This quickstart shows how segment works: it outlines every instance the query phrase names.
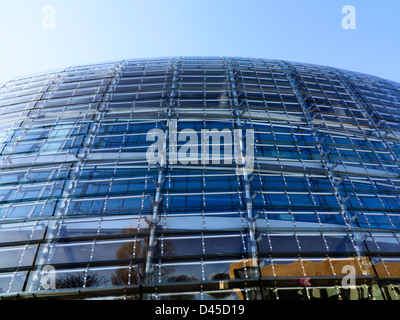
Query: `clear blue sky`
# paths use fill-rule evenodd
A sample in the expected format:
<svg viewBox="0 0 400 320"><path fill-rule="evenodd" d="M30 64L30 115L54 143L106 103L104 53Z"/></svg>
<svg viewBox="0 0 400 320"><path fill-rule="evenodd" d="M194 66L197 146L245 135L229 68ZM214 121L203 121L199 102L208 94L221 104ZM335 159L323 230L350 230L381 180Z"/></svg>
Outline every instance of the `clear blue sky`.
<svg viewBox="0 0 400 320"><path fill-rule="evenodd" d="M189 55L240 56L281 59L327 65L372 74L400 82L400 0L245 0L102 0L0 0L0 83L16 76L44 71L61 69L68 66L129 58L158 57L177 55ZM346 30L342 28L342 8L346 4L356 8L356 30ZM46 5L54 6L56 14L56 26L53 31L42 28L42 8Z"/></svg>

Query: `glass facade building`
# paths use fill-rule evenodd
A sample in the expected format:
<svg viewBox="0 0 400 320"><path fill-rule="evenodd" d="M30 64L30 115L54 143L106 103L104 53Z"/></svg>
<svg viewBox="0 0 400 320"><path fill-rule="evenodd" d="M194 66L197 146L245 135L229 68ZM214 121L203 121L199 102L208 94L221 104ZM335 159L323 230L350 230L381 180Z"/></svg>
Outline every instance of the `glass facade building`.
<svg viewBox="0 0 400 320"><path fill-rule="evenodd" d="M3 84L0 89L0 297L4 299L42 297L80 299L103 298L156 300L171 299L236 300L245 299L374 299L391 300L400 298L400 84L373 76L329 67L279 60L227 57L170 57L126 60L100 64L71 67L61 71L18 78ZM173 121L179 133L186 129L254 130L254 170L248 175L238 173L239 164L182 162L149 163L145 155L154 141L148 140L148 132L154 128L167 131ZM178 138L175 147L183 147L187 141ZM167 139L167 154L174 145Z"/></svg>

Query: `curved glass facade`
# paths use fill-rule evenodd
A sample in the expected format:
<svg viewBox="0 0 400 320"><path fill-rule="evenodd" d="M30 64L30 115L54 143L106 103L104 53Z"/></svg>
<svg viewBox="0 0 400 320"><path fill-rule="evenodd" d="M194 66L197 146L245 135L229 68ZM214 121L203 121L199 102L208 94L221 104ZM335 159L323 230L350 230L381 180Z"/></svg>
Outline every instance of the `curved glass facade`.
<svg viewBox="0 0 400 320"><path fill-rule="evenodd" d="M98 297L137 299L400 299L400 198L400 84L373 76L328 67L277 60L227 57L171 57L127 60L101 64L71 67L62 71L21 78L5 83L0 90L0 290L2 298L31 297L93 298ZM156 141L148 138L153 129L165 131L166 153L188 147L201 150L200 140L189 146L183 135L174 140L167 134L172 124L178 132L209 130L247 130L253 133L254 169L248 174L241 174L235 161L228 165L211 161L170 161L151 164L145 154ZM249 144L243 133L240 145Z"/></svg>

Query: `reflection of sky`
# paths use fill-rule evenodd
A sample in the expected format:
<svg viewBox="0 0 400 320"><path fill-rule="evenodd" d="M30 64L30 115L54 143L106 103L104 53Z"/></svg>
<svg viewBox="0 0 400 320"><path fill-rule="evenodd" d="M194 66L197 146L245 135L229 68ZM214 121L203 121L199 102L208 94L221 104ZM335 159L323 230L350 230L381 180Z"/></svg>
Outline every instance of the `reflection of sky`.
<svg viewBox="0 0 400 320"><path fill-rule="evenodd" d="M278 1L254 0L221 0L217 1L155 0L144 1L121 0L111 1L103 0L67 1L45 0L17 0L0 2L0 35L2 42L0 57L0 82L24 74L63 68L73 65L128 58L157 57L176 55L228 55L283 59L293 61L308 62L358 71L400 81L400 65L398 61L400 26L398 15L400 4L399 0L373 1L351 0L326 1L312 0L301 1L293 0ZM342 7L349 4L356 8L356 30L346 30L342 29ZM56 30L42 29L42 8L46 5L53 5L56 11Z"/></svg>

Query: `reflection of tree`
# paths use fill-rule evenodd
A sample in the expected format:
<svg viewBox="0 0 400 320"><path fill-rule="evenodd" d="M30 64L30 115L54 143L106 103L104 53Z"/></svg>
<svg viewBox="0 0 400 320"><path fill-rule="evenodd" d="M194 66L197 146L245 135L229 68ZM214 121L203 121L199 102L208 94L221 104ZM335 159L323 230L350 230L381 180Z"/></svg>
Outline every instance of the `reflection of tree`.
<svg viewBox="0 0 400 320"><path fill-rule="evenodd" d="M56 279L56 289L69 288L74 288L91 287L95 287L107 284L107 282L104 278L96 273L90 271L85 277L85 272L76 273L68 274L60 278Z"/></svg>
<svg viewBox="0 0 400 320"><path fill-rule="evenodd" d="M178 275L180 276L175 276L168 278L168 282L173 282L177 283L182 282L188 282L192 281L193 282L197 282L198 280L198 278L196 276L192 275ZM193 300L195 299L195 295L187 294L180 294L178 295L174 295L169 298L171 300Z"/></svg>
<svg viewBox="0 0 400 320"><path fill-rule="evenodd" d="M135 240L123 244L116 252L116 258L119 260L128 260L137 259L142 262L134 264L131 268L124 267L117 269L111 277L112 284L116 286L122 285L148 283L156 282L161 273L161 276L165 275L171 272L173 268L162 267L145 278L145 263L148 251L148 244L149 240L148 236L141 237L137 235L140 230L132 228L121 229L121 234L131 234L135 236ZM172 255L174 251L172 243L164 241L162 251L163 249L163 256L168 256ZM160 256L160 243L156 242L154 249L154 256ZM138 295L132 295L131 299L138 299ZM143 228L140 232L143 232Z"/></svg>

